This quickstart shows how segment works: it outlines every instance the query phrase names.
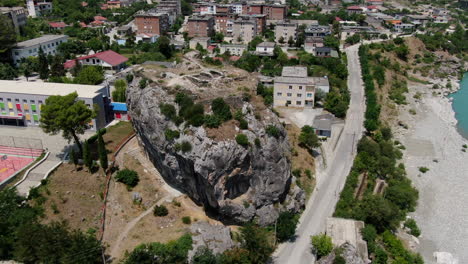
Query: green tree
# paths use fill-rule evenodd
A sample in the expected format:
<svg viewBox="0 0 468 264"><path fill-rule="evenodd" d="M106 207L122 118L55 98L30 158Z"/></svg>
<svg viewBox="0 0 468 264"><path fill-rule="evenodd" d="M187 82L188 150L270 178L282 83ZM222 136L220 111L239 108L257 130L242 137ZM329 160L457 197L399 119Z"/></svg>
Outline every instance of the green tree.
<svg viewBox="0 0 468 264"><path fill-rule="evenodd" d="M234 249L227 250L222 253L219 258L219 263L222 264L252 264L252 263L249 258L249 253L247 250L240 248L232 248Z"/></svg>
<svg viewBox="0 0 468 264"><path fill-rule="evenodd" d="M72 148L70 152L70 162L74 164L75 167L75 169L78 164L78 155L73 148Z"/></svg>
<svg viewBox="0 0 468 264"><path fill-rule="evenodd" d="M293 47L295 44L295 42L292 36L290 36L288 40L288 43L289 47Z"/></svg>
<svg viewBox="0 0 468 264"><path fill-rule="evenodd" d="M333 36L329 35L324 38L324 46L333 48L337 50L339 49L339 45L340 45L339 39Z"/></svg>
<svg viewBox="0 0 468 264"><path fill-rule="evenodd" d="M242 248L248 251L248 256L251 263L265 263L273 252L274 251L274 247L271 242L268 231L264 228L259 227L253 224L249 223L240 228L241 236L242 237L241 248Z"/></svg>
<svg viewBox="0 0 468 264"><path fill-rule="evenodd" d="M40 46L38 54L38 59L39 75L40 79L44 80L48 79L49 75L49 63L47 57L42 49Z"/></svg>
<svg viewBox="0 0 468 264"><path fill-rule="evenodd" d="M98 131L98 149L100 166L103 168L104 172L107 170L108 166L108 162L107 151L105 145L102 134Z"/></svg>
<svg viewBox="0 0 468 264"><path fill-rule="evenodd" d="M12 22L6 15L0 14L0 54L5 53L16 44L16 34L13 23ZM4 57L3 59L0 60L4 60Z"/></svg>
<svg viewBox="0 0 468 264"><path fill-rule="evenodd" d="M74 139L75 142L78 146L81 154L83 153L81 144L78 135L84 133L90 126L89 124L96 114L95 111L88 108L83 101L77 100L78 94L76 92L63 96L56 95L48 97L42 106L41 113L40 126L45 133L52 134L57 134L61 131L64 138L68 140Z"/></svg>
<svg viewBox="0 0 468 264"><path fill-rule="evenodd" d="M0 63L0 79L3 80L12 80L17 77L17 73L15 69L10 65L6 63Z"/></svg>
<svg viewBox="0 0 468 264"><path fill-rule="evenodd" d="M92 160L90 148L89 143L87 140L85 140L83 145L83 149L82 154L84 164L88 169L91 172L93 168L93 160Z"/></svg>
<svg viewBox="0 0 468 264"><path fill-rule="evenodd" d="M125 184L130 187L134 187L138 184L139 180L139 177L137 172L133 170L128 169L125 169L118 171L115 177L118 182L121 182Z"/></svg>
<svg viewBox="0 0 468 264"><path fill-rule="evenodd" d="M230 108L230 106L221 98L217 98L213 100L211 104L211 108L214 114L215 115L219 117L222 121L227 121L231 119L232 118L232 114Z"/></svg>
<svg viewBox="0 0 468 264"><path fill-rule="evenodd" d="M311 237L311 243L319 259L322 257L327 256L333 249L332 239L328 236L324 234L320 234Z"/></svg>
<svg viewBox="0 0 468 264"><path fill-rule="evenodd" d="M296 227L298 223L299 219L299 215L298 214L294 214L286 211L280 214L277 220L276 232L276 236L278 240L278 241L283 242L290 239L295 236Z"/></svg>
<svg viewBox="0 0 468 264"><path fill-rule="evenodd" d="M218 264L218 260L217 256L213 254L213 253L209 248L205 247L200 247L196 252L194 256L193 255L192 263L195 264Z"/></svg>
<svg viewBox="0 0 468 264"><path fill-rule="evenodd" d="M51 64L50 75L50 77L61 77L65 76L65 70L63 64L64 61L60 55L55 55L57 56L54 56Z"/></svg>
<svg viewBox="0 0 468 264"><path fill-rule="evenodd" d="M165 36L162 36L157 40L156 45L157 49L168 59L172 57L174 49L173 48L170 43L170 39L169 38Z"/></svg>
<svg viewBox="0 0 468 264"><path fill-rule="evenodd" d="M93 66L86 66L82 68L82 69L77 75L77 76L74 80L75 83L79 84L96 85L101 83L104 81L104 77L103 72L101 67Z"/></svg>
<svg viewBox="0 0 468 264"><path fill-rule="evenodd" d="M113 101L118 102L126 102L126 94L127 84L124 79L120 79L116 81L114 85L115 89L112 93L112 97Z"/></svg>
<svg viewBox="0 0 468 264"><path fill-rule="evenodd" d="M318 137L315 133L313 128L311 126L305 125L307 126L302 127L301 132L299 136L299 143L302 147L310 149L318 147L321 145L319 141Z"/></svg>

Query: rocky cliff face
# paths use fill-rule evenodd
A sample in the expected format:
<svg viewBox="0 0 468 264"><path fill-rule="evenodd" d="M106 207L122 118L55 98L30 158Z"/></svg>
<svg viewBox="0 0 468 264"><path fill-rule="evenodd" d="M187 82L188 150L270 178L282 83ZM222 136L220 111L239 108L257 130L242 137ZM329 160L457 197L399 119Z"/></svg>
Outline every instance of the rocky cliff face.
<svg viewBox="0 0 468 264"><path fill-rule="evenodd" d="M289 160L290 150L286 133L276 116L267 109L263 109L261 118L254 116L255 109L251 104L234 97L226 100L233 109L242 109L248 124L249 130L241 130L234 125L236 121L230 121L233 131L207 129L203 127L194 127L183 124L178 126L160 113L159 103L173 103L175 98L160 87L148 87L144 89L129 87L127 97L129 111L140 142L156 167L168 183L187 194L195 201L216 213L225 223L241 223L255 219L262 225L273 223L282 210L298 211L304 206L305 194L297 187L289 188L294 180L290 173L291 165ZM165 140L165 129L180 130L180 137L173 142ZM238 144L234 138L237 133L243 133L249 138L250 146L246 148ZM266 135L265 127L272 124L279 128L281 136L277 138ZM192 150L187 152L176 151L175 144L185 141L191 142ZM260 141L260 147L253 143L257 137Z"/></svg>

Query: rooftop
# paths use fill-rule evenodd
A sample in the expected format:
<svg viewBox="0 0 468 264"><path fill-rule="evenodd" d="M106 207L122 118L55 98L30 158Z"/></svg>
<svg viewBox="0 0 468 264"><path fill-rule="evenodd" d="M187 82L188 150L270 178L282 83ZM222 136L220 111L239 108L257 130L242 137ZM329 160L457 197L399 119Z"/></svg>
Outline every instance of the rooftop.
<svg viewBox="0 0 468 264"><path fill-rule="evenodd" d="M282 77L300 77L304 78L307 77L307 67L283 67L282 72Z"/></svg>
<svg viewBox="0 0 468 264"><path fill-rule="evenodd" d="M286 84L292 83L296 84L313 85L314 83L314 82L313 78L295 77L285 77L281 76L279 77L275 77L274 80L275 83L288 83Z"/></svg>
<svg viewBox="0 0 468 264"><path fill-rule="evenodd" d="M25 41L17 43L17 44L16 48L18 49L25 48L41 44L45 42L57 40L69 36L63 35L43 35L41 37Z"/></svg>
<svg viewBox="0 0 468 264"><path fill-rule="evenodd" d="M275 47L276 43L274 42L262 42L258 44L257 47Z"/></svg>
<svg viewBox="0 0 468 264"><path fill-rule="evenodd" d="M313 121L313 125L312 125L314 129L323 130L331 130L331 127L334 121L335 121L335 117L331 114L322 114L324 115L319 115L315 117Z"/></svg>
<svg viewBox="0 0 468 264"><path fill-rule="evenodd" d="M70 84L61 83L41 82L9 81L11 80L0 80L0 93L32 94L50 96L55 95L59 95L63 96L72 93L76 91L78 93L78 97L83 98L94 98L98 94L100 90L104 88L104 85L92 85Z"/></svg>
<svg viewBox="0 0 468 264"><path fill-rule="evenodd" d="M190 20L194 21L192 20L203 21L208 21L213 18L210 16L192 16L188 18L189 22Z"/></svg>
<svg viewBox="0 0 468 264"><path fill-rule="evenodd" d="M113 66L116 66L129 60L125 57L111 50L106 50L108 51L105 51L90 55L77 58L79 60L81 60L91 58L97 58Z"/></svg>

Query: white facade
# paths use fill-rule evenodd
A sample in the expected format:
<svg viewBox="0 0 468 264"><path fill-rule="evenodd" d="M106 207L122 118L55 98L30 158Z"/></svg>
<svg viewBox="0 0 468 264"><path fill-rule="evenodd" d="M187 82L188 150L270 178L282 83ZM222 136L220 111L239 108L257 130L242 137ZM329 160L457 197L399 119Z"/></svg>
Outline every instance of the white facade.
<svg viewBox="0 0 468 264"><path fill-rule="evenodd" d="M296 40L296 34L297 24L291 23L278 23L275 28L275 41L278 43L282 37L286 44L291 37L295 42Z"/></svg>
<svg viewBox="0 0 468 264"><path fill-rule="evenodd" d="M201 6L200 9L200 15L211 15L216 14L216 6L214 3L213 5L209 5Z"/></svg>
<svg viewBox="0 0 468 264"><path fill-rule="evenodd" d="M242 12L243 8L241 3L237 3L239 4L232 4L230 5L232 9L232 12L236 14L242 14Z"/></svg>
<svg viewBox="0 0 468 264"><path fill-rule="evenodd" d="M48 13L52 11L52 2L38 2L35 6L35 13L37 16L41 16Z"/></svg>
<svg viewBox="0 0 468 264"><path fill-rule="evenodd" d="M273 56L274 54L275 43L273 42L261 42L263 43L258 44L255 51L255 54L259 56Z"/></svg>
<svg viewBox="0 0 468 264"><path fill-rule="evenodd" d="M12 55L13 61L17 66L20 62L22 58L34 57L38 56L39 51L40 47L46 55L55 55L57 52L57 47L62 43L67 42L69 36L63 35L45 35L38 38L25 41L18 43L16 47L12 49Z"/></svg>
<svg viewBox="0 0 468 264"><path fill-rule="evenodd" d="M230 55L237 56L242 56L242 55L245 50L247 50L247 46L245 45L227 44L221 44L220 47L220 53L223 54L228 51L229 51Z"/></svg>

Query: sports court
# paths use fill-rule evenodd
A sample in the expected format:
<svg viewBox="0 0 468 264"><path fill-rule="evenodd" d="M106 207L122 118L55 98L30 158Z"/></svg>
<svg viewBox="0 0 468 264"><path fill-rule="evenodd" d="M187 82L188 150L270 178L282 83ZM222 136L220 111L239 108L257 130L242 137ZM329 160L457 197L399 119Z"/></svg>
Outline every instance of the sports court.
<svg viewBox="0 0 468 264"><path fill-rule="evenodd" d="M2 137L0 140L0 185L12 175L26 167L42 154L43 150L42 147L42 143L38 141L24 138L10 137Z"/></svg>

